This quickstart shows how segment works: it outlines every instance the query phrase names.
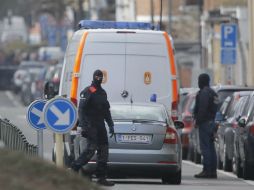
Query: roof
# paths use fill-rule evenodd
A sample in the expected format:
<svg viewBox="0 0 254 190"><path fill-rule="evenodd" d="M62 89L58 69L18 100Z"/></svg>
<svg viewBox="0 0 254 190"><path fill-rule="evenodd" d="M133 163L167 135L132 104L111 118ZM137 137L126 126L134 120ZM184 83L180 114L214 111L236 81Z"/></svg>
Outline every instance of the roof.
<svg viewBox="0 0 254 190"><path fill-rule="evenodd" d="M235 85L217 85L219 86L214 86L212 87L216 92L224 90L234 90L234 91L239 89L240 90L254 90L254 87L243 86Z"/></svg>

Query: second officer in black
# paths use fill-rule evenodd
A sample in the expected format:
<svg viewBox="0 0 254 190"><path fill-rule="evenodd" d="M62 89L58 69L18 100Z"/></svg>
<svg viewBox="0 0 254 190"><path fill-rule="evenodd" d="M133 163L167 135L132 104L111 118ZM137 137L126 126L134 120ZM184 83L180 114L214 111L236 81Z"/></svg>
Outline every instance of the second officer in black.
<svg viewBox="0 0 254 190"><path fill-rule="evenodd" d="M113 182L106 180L107 165L108 157L108 144L107 129L106 131L104 120L106 121L109 127L109 131L112 137L114 134L114 124L111 116L110 109L110 105L107 99L107 95L105 90L101 86L103 78L103 74L101 70L96 70L93 75L93 80L91 85L87 87L81 92L80 97L80 101L78 109L79 117L79 125L82 129L81 135L87 138L87 146L85 150L81 153L78 159L73 162L71 167L75 171L77 171L91 159L97 149L97 162L96 175L98 178L98 183L102 185L108 186L112 186L115 184Z"/></svg>

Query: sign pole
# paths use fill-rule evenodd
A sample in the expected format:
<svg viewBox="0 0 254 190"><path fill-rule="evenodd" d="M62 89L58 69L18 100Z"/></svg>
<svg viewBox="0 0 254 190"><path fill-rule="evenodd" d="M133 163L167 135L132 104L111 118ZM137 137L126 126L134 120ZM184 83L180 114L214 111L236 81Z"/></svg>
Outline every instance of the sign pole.
<svg viewBox="0 0 254 190"><path fill-rule="evenodd" d="M56 140L56 164L58 167L62 167L64 166L63 159L63 154L64 156L63 151L63 134L59 134L57 133L55 134Z"/></svg>
<svg viewBox="0 0 254 190"><path fill-rule="evenodd" d="M37 130L37 138L38 152L39 157L43 158L43 130L39 129L41 130Z"/></svg>
<svg viewBox="0 0 254 190"><path fill-rule="evenodd" d="M75 105L68 99L61 97L56 97L48 102L45 106L43 110L44 114L44 119L46 126L52 130L55 134L55 143L56 153L55 157L57 167L64 167L64 144L63 140L64 134L68 133L76 124L77 122L77 110Z"/></svg>

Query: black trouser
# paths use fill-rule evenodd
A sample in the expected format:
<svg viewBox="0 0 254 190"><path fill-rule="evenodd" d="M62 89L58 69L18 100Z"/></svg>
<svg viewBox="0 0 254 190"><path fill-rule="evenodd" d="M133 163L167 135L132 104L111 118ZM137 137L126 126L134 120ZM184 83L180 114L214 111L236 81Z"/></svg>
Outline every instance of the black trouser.
<svg viewBox="0 0 254 190"><path fill-rule="evenodd" d="M215 125L214 121L208 121L199 125L199 133L200 143L201 153L203 156L203 170L207 172L214 173L216 172L217 166L217 158L215 149L214 140Z"/></svg>
<svg viewBox="0 0 254 190"><path fill-rule="evenodd" d="M87 164L94 155L96 150L97 150L97 162L96 175L99 179L100 178L106 177L107 164L108 158L108 141L107 132L105 127L104 122L100 124L102 125L97 125L100 123L96 123L96 125L93 125L88 129L87 145L86 149L80 154L79 158L75 161L74 162L72 166L74 170L76 170L80 169L83 165Z"/></svg>

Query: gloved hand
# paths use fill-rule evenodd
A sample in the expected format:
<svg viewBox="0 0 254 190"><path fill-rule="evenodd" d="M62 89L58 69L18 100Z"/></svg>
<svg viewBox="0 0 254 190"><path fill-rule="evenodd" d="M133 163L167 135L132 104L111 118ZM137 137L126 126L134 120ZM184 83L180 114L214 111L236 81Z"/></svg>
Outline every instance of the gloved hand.
<svg viewBox="0 0 254 190"><path fill-rule="evenodd" d="M88 136L88 129L82 129L81 134L82 137L87 138Z"/></svg>
<svg viewBox="0 0 254 190"><path fill-rule="evenodd" d="M110 138L112 138L114 135L114 126L110 126L112 127L109 127Z"/></svg>

